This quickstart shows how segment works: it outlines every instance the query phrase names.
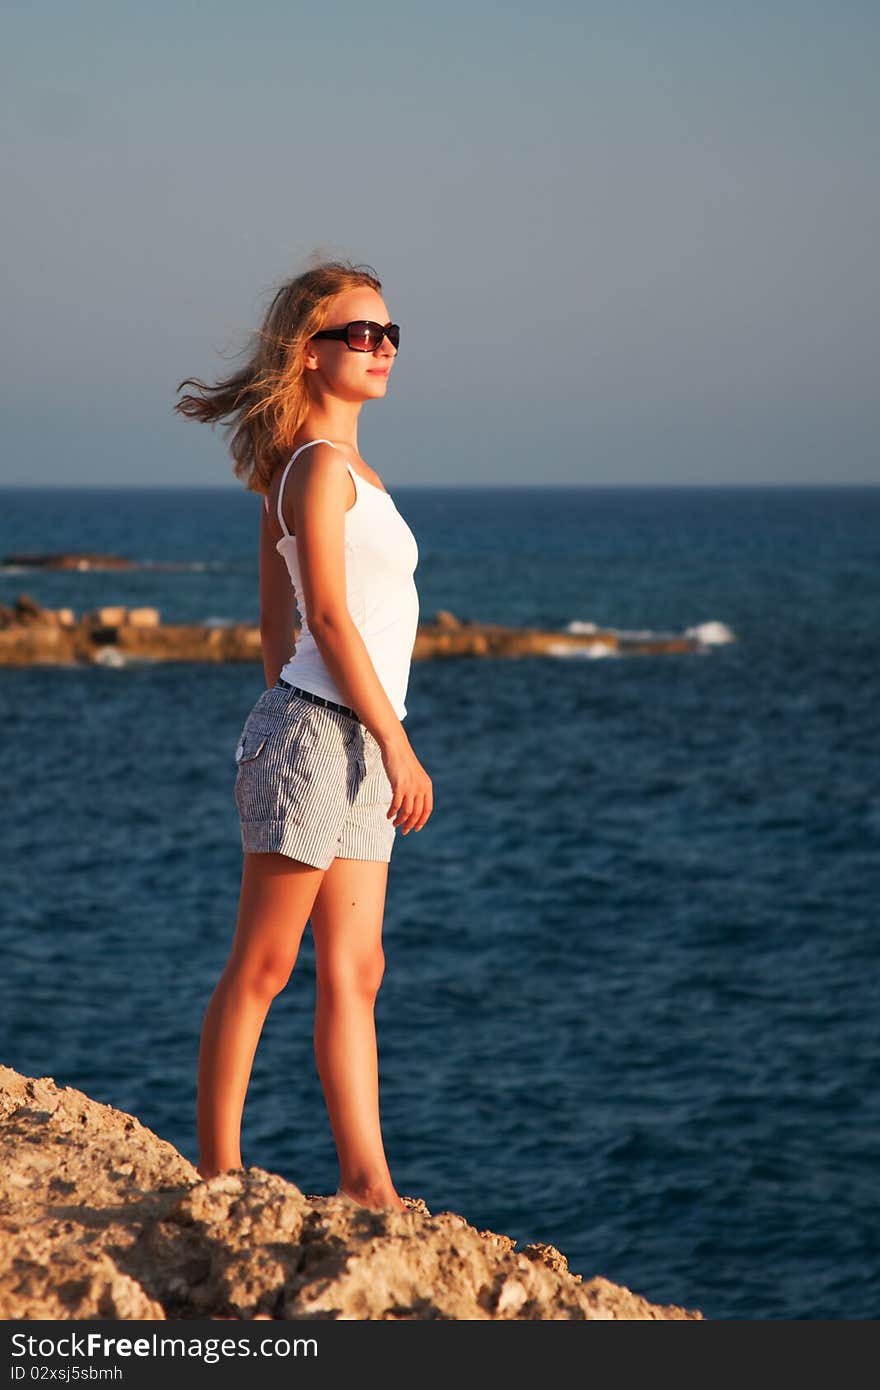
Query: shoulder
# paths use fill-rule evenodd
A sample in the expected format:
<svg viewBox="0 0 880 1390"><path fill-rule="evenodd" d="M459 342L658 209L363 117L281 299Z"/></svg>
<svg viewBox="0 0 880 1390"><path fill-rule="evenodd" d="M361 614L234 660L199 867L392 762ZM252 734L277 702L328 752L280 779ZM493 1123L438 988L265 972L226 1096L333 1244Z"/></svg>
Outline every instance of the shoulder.
<svg viewBox="0 0 880 1390"><path fill-rule="evenodd" d="M297 455L288 471L288 479L299 478L310 478L327 473L339 475L346 473L347 453L342 447L322 440L314 442Z"/></svg>
<svg viewBox="0 0 880 1390"><path fill-rule="evenodd" d="M347 498L354 487L349 476L347 455L340 447L324 442L317 442L301 453L288 469L284 489L285 498L289 494L297 500L326 499L332 504L338 497Z"/></svg>
<svg viewBox="0 0 880 1390"><path fill-rule="evenodd" d="M332 507L341 501L346 508L356 500L355 486L350 476L348 454L339 446L322 441L316 442L280 467L273 476L264 501L264 515L267 522L280 537L281 532L278 522L279 493L283 487L281 508L289 530L293 531L295 523L294 508L317 500L320 505L328 504Z"/></svg>
<svg viewBox="0 0 880 1390"><path fill-rule="evenodd" d="M309 478L335 468L338 473L345 473L345 456L338 447L322 442L312 445L294 458L290 457L277 467L270 480L264 499L264 511L277 514L277 500L279 492L283 486L285 494L293 489L297 481Z"/></svg>

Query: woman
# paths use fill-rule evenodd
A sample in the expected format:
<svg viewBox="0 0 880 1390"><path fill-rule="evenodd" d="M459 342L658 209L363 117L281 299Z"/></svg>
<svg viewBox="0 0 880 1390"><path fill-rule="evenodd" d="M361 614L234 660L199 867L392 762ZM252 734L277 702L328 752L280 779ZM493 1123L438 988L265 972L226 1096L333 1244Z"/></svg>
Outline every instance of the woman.
<svg viewBox="0 0 880 1390"><path fill-rule="evenodd" d="M319 263L280 288L269 309L252 355L241 371L212 387L187 378L202 394L182 397L174 409L205 422L230 417L236 423L230 446L236 474L263 497L259 550L260 626L266 689L253 704L237 744L235 789L244 858L237 926L230 955L207 1009L202 1031L198 1081L199 1173L206 1178L241 1165L241 1117L256 1047L270 1004L289 979L309 917L314 935L318 984L313 1044L339 1160L339 1195L367 1208L405 1209L389 1171L380 1128L374 1006L384 967L381 937L388 867L396 831L422 830L433 810L433 786L401 724L418 617L416 541L380 479L359 454L356 428L363 403L384 398L400 340L372 269L341 261ZM299 641L293 651L294 608L297 597L302 621Z"/></svg>

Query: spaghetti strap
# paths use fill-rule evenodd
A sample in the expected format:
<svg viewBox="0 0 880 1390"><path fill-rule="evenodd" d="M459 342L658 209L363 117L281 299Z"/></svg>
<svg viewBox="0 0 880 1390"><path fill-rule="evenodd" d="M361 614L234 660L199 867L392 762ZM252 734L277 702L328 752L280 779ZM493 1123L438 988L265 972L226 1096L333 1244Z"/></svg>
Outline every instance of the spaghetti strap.
<svg viewBox="0 0 880 1390"><path fill-rule="evenodd" d="M356 503L360 496L358 484L358 477L350 462L346 458L346 465L351 475L354 482L355 489Z"/></svg>
<svg viewBox="0 0 880 1390"><path fill-rule="evenodd" d="M284 469L279 486L277 501L277 512L280 525L284 535L289 538L290 534L285 523L282 511L282 494L288 471L299 453L316 443L326 443L335 448L340 448L327 439L314 439L306 442L295 450Z"/></svg>

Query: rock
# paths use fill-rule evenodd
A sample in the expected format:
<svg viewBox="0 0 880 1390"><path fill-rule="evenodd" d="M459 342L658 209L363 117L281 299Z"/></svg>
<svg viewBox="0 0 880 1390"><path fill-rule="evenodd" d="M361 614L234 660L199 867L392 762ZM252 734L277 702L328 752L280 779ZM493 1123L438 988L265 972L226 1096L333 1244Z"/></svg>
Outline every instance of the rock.
<svg viewBox="0 0 880 1390"><path fill-rule="evenodd" d="M132 567L132 562L124 558L110 554L90 553L62 552L60 553L16 553L4 555L0 563L10 566L36 568L70 569L79 571L109 569L122 569Z"/></svg>
<svg viewBox="0 0 880 1390"><path fill-rule="evenodd" d="M372 1212L331 1196L308 1195L278 1175L256 1167L222 1173L206 1182L176 1150L133 1117L47 1078L29 1078L0 1066L0 1319L242 1319L485 1320L702 1319L701 1313L657 1304L599 1277L584 1284L554 1247L534 1244L517 1253L512 1237L477 1230L456 1212L431 1213L422 1198L405 1198L406 1212Z"/></svg>
<svg viewBox="0 0 880 1390"><path fill-rule="evenodd" d="M15 603L14 610L16 620L23 623L34 620L42 621L45 610L29 595L21 593Z"/></svg>
<svg viewBox="0 0 880 1390"><path fill-rule="evenodd" d="M503 1316L507 1314L515 1317L529 1299L529 1292L521 1281L511 1276L506 1276L498 1293L494 1305L497 1316Z"/></svg>
<svg viewBox="0 0 880 1390"><path fill-rule="evenodd" d="M39 663L93 663L100 647L116 646L126 664L132 661L262 662L262 646L259 625L212 621L200 624L161 624L157 608L145 607L105 606L84 614L77 623L71 609L44 610L32 597L22 594L13 608L0 608L0 666L21 666ZM478 656L487 658L552 657L582 654L589 657L707 651L709 646L701 639L707 625L690 630L691 635L646 635L598 631L593 624L581 624L583 631L547 631L462 620L442 609L433 623L420 623L415 640L413 661ZM292 634L294 644L300 631L298 624Z"/></svg>
<svg viewBox="0 0 880 1390"><path fill-rule="evenodd" d="M90 624L96 628L117 628L126 622L127 610L124 606L108 606L102 607L84 615L82 621Z"/></svg>
<svg viewBox="0 0 880 1390"><path fill-rule="evenodd" d="M141 628L155 628L159 626L159 613L158 609L150 607L128 609L126 622L129 626Z"/></svg>
<svg viewBox="0 0 880 1390"><path fill-rule="evenodd" d="M527 1258L542 1262L552 1269L561 1274L569 1274L567 1258L552 1245L541 1243L530 1243L524 1247L523 1253ZM575 1275L571 1277L580 1280L581 1276Z"/></svg>

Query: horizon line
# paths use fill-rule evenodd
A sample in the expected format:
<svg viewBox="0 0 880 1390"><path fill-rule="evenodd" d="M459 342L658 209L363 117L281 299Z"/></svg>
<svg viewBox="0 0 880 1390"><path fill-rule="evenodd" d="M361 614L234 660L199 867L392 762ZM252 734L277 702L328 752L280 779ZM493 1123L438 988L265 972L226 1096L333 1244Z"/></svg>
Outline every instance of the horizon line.
<svg viewBox="0 0 880 1390"><path fill-rule="evenodd" d="M432 491L473 491L518 490L534 492L557 490L590 490L636 488L665 489L687 488L710 490L774 489L875 489L880 487L879 481L837 481L831 482L797 481L760 482L754 481L730 482L701 482L649 481L529 483L525 482L440 484L404 482L387 484L387 488ZM87 483L0 483L0 491L31 491L35 492L108 490L140 492L176 491L183 492L231 492L261 496L256 491L232 484L198 483L117 483L113 482Z"/></svg>

